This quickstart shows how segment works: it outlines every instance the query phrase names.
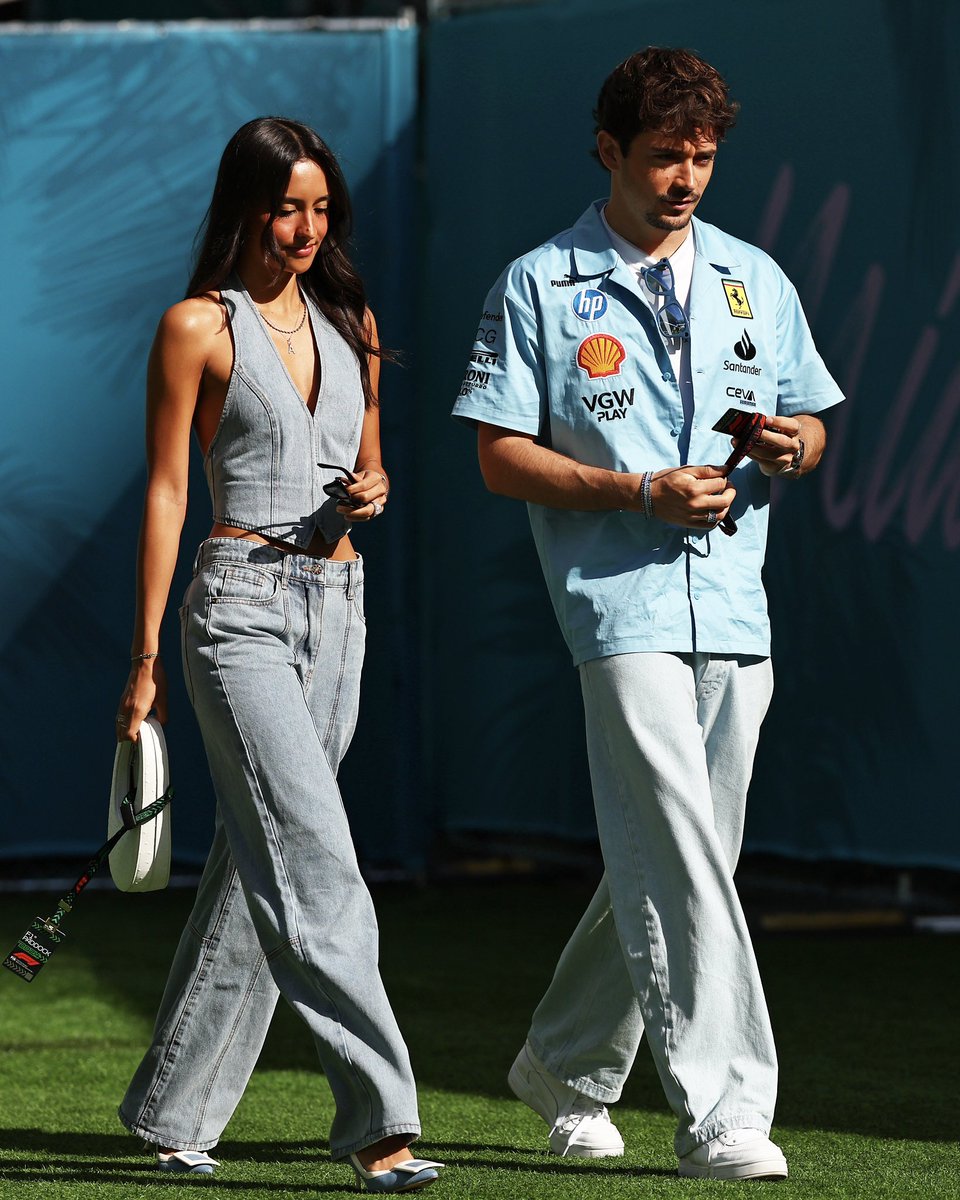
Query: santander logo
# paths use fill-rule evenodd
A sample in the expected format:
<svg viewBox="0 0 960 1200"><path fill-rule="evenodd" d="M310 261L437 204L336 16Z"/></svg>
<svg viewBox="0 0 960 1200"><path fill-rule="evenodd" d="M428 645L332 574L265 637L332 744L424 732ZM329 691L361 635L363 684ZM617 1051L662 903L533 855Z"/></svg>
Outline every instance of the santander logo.
<svg viewBox="0 0 960 1200"><path fill-rule="evenodd" d="M940 289L924 296L922 287L911 289L911 303L904 305L901 288L911 275L907 264L895 280L889 299L902 314L903 341L897 346L873 343L888 285L887 270L877 261L866 266L859 289L833 339L819 338L828 361L843 364L837 379L847 398L830 422L828 451L817 476L826 521L837 531L858 525L867 542L876 542L892 527L899 527L912 545L932 534L949 550L960 548L960 360L945 328L960 299L960 253L944 264ZM839 183L827 198L797 249L807 270L786 269L799 287L808 321L814 325L833 270L851 200L851 187ZM790 203L794 177L792 166L782 167L770 195L756 241L771 252ZM890 394L863 396L875 419L857 424L863 368L871 353L883 356L884 370L874 374L895 390ZM945 382L935 392L929 379L939 351L950 355ZM923 323L915 334L911 328L913 313ZM937 271L934 258L929 272Z"/></svg>
<svg viewBox="0 0 960 1200"><path fill-rule="evenodd" d="M734 346L734 350L736 354L741 360L750 361L756 356L757 350L745 329L743 335Z"/></svg>

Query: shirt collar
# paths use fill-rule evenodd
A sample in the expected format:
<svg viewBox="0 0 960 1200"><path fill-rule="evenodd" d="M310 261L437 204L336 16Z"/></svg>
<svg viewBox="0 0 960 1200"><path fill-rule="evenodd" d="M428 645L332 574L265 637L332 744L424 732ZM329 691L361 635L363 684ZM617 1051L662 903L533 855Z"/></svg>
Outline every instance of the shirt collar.
<svg viewBox="0 0 960 1200"><path fill-rule="evenodd" d="M585 281L607 275L628 286L632 286L635 277L624 264L611 242L601 216L602 207L608 202L605 198L593 202L581 216L572 229L572 261L574 278ZM715 227L705 223L693 215L691 219L694 228L696 258L705 260L722 274L739 264L735 245Z"/></svg>

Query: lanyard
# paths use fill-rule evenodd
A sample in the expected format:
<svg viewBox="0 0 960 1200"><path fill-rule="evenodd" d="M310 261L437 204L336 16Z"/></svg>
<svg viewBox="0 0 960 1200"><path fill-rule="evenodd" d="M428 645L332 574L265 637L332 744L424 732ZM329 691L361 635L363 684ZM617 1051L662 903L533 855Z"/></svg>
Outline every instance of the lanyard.
<svg viewBox="0 0 960 1200"><path fill-rule="evenodd" d="M713 428L717 432L727 433L734 437L735 445L723 467L724 474L727 478L733 470L754 447L763 433L766 423L766 415L758 412L748 413L741 410L729 409ZM737 532L737 524L729 512L720 523L719 528L730 537Z"/></svg>
<svg viewBox="0 0 960 1200"><path fill-rule="evenodd" d="M123 825L93 856L69 891L59 900L55 912L48 918L37 917L1 964L25 981L32 981L66 935L60 927L63 918L72 910L77 898L103 864L122 837L129 831L154 819L173 797L173 790L171 786L155 801L137 813L133 807L136 792L132 790L120 801L120 813Z"/></svg>

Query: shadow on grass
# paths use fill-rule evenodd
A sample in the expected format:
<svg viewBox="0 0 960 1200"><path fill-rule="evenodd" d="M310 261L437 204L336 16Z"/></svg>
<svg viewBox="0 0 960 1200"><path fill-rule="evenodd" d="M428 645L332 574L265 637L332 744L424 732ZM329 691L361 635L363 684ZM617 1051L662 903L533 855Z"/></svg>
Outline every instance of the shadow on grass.
<svg viewBox="0 0 960 1200"><path fill-rule="evenodd" d="M6 1150L26 1153L41 1151L49 1156L80 1157L97 1157L109 1160L115 1166L118 1159L128 1159L136 1144L130 1135L83 1133L63 1131L48 1131L37 1129L2 1128L0 1132L0 1151Z"/></svg>
<svg viewBox="0 0 960 1200"><path fill-rule="evenodd" d="M956 995L960 988L960 957L951 938L798 937L757 939L757 951L775 1030L781 1066L777 1127L841 1132L922 1142L955 1141L955 1109L943 1100L955 1091ZM590 896L589 885L500 882L494 887L475 884L422 889L377 889L382 972L422 1089L450 1093L433 1101L454 1114L462 1094L509 1099L505 1077L563 944ZM43 1015L63 998L77 999L70 962L85 966L82 990L87 993L93 975L98 998L142 1018L142 1034L129 1034L129 1071L144 1048L171 956L192 897L182 893L147 893L148 908L111 893L96 893L74 919L77 940L35 987L9 1051L23 1050L23 1036L40 1051L61 1045L62 1050L95 1053L97 1040L91 1031L64 1040ZM317 1071L305 1027L287 1006L280 1004L257 1071ZM662 1089L648 1051L643 1046L616 1113L629 1125L633 1111L666 1116ZM35 899L14 897L5 918L15 929L35 907ZM408 949L412 930L418 944L431 947L431 972L411 962ZM117 1139L87 1153L130 1158L129 1141L118 1133ZM522 1156L523 1151L476 1146L475 1151ZM246 1158L258 1152L254 1144L240 1143L238 1153ZM450 1143L449 1152L469 1153L469 1143ZM261 1152L274 1160L281 1150L272 1144ZM141 936L147 913L152 937ZM81 1153L81 1138L68 1153Z"/></svg>
<svg viewBox="0 0 960 1200"><path fill-rule="evenodd" d="M146 1152L135 1162L131 1162L139 1142L130 1134L90 1134L32 1129L0 1129L0 1151L12 1151L32 1161L0 1165L0 1180L22 1183L93 1183L116 1185L183 1185L184 1175L157 1172L151 1153ZM229 1155L234 1164L310 1162L331 1166L326 1142L301 1143L227 1143L223 1145L225 1159ZM325 1193L354 1192L352 1182L330 1183L232 1179L216 1178L198 1176L190 1178L189 1183L237 1191L253 1189L264 1192Z"/></svg>
<svg viewBox="0 0 960 1200"><path fill-rule="evenodd" d="M515 1147L487 1146L443 1142L429 1143L417 1142L418 1150L425 1153L438 1154L442 1160L446 1154L449 1166L461 1166L468 1169L477 1168L496 1170L521 1171L527 1175L605 1177L677 1177L676 1169L656 1168L633 1164L611 1165L609 1160L582 1160L548 1157L546 1151L523 1151ZM523 1154L526 1156L509 1159L486 1159L481 1156L483 1151L513 1155ZM465 1153L470 1155L464 1162L449 1161L450 1155Z"/></svg>
<svg viewBox="0 0 960 1200"><path fill-rule="evenodd" d="M4 1129L0 1131L0 1151L12 1151L30 1160L0 1167L0 1180L19 1182L64 1182L138 1185L183 1183L183 1176L156 1172L151 1157L144 1155L141 1163L131 1164L131 1136L30 1129ZM449 1166L483 1170L521 1172L529 1176L584 1177L675 1177L676 1171L648 1166L551 1159L545 1152L489 1143L441 1140L418 1142L419 1151L446 1159ZM284 1164L314 1162L325 1167L345 1166L331 1162L327 1142L227 1142L219 1147L224 1161L237 1170L250 1163ZM254 1187L264 1192L353 1192L353 1183L331 1183L230 1179L221 1172L214 1178L195 1177L190 1182L238 1191ZM456 1155L467 1155L466 1161L456 1162Z"/></svg>
<svg viewBox="0 0 960 1200"><path fill-rule="evenodd" d="M58 1170L54 1172L47 1170L15 1168L0 1171L0 1180L19 1182L57 1183L92 1183L120 1185L125 1184L142 1187L147 1185L177 1187L184 1187L184 1175L156 1173L154 1178L146 1179L143 1173L113 1171L106 1173L99 1171ZM324 1184L316 1182L292 1183L288 1181L240 1180L225 1180L220 1177L192 1176L186 1186L210 1187L228 1191L255 1191L259 1193L279 1192L285 1195L293 1193L313 1194L322 1193L345 1193L356 1194L355 1186L348 1184Z"/></svg>
<svg viewBox="0 0 960 1200"><path fill-rule="evenodd" d="M130 1133L110 1134L11 1128L2 1128L0 1132L0 1151L13 1151L25 1154L43 1152L48 1162L60 1156L67 1160L84 1159L84 1165L95 1168L114 1167L141 1155L147 1164L152 1162L152 1147L145 1147L143 1140ZM326 1139L263 1142L235 1141L228 1138L221 1142L219 1148L225 1156L235 1161L287 1162L329 1160L329 1148Z"/></svg>

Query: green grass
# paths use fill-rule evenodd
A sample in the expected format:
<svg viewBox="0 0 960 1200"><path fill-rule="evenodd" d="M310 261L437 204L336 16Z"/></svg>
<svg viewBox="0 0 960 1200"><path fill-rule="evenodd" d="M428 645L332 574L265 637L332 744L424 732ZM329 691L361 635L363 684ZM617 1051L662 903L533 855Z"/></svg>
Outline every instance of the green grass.
<svg viewBox="0 0 960 1200"><path fill-rule="evenodd" d="M649 1055L642 1051L616 1116L629 1150L619 1160L560 1160L546 1154L544 1125L508 1094L504 1077L563 942L589 895L579 886L492 882L427 890L383 889L376 896L382 931L384 976L412 1053L421 1091L424 1153L450 1163L431 1197L591 1200L639 1197L757 1196L777 1187L779 1197L926 1200L960 1197L957 989L960 960L956 939L928 937L762 938L758 948L781 1055L781 1095L775 1134L790 1160L791 1178L786 1184L689 1182L676 1178L670 1118ZM191 898L182 893L133 896L88 892L65 925L69 937L32 985L0 971L0 1197L47 1196L70 1200L170 1197L170 1188L201 1187L209 1198L297 1198L352 1190L349 1171L330 1162L325 1139L333 1108L304 1029L288 1009L280 1008L257 1071L219 1149L224 1165L213 1182L158 1178L142 1145L117 1123L115 1107L146 1044L168 961ZM5 897L0 928L3 954L50 898Z"/></svg>

